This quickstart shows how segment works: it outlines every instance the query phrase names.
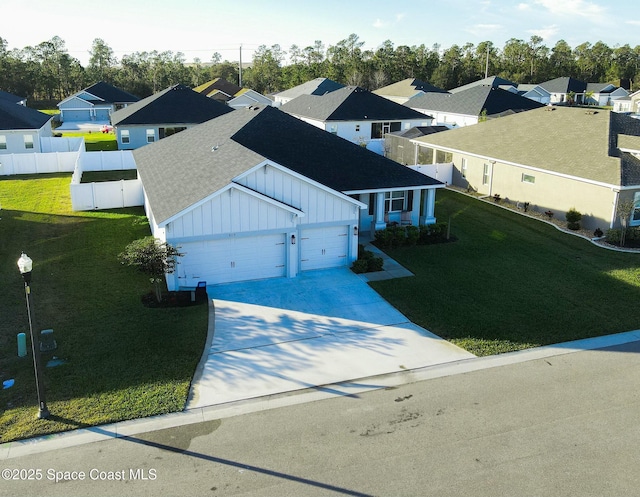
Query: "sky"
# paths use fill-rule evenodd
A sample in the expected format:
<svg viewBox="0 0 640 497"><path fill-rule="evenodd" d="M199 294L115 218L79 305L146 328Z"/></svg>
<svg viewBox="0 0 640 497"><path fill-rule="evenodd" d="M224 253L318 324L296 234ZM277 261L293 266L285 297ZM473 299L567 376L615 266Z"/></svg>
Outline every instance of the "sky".
<svg viewBox="0 0 640 497"><path fill-rule="evenodd" d="M634 47L640 44L640 11L636 0L414 0L410 2L392 2L388 0L325 0L321 1L295 0L162 0L135 2L128 0L109 0L105 2L90 2L74 0L0 0L0 11L13 21L0 23L0 35L12 50L33 46L57 36L64 40L68 53L86 67L93 40L99 38L112 48L118 61L125 54L155 51L182 52L187 63L196 58L208 63L216 51L224 60L237 61L242 47L242 62L250 62L253 52L261 45L279 45L286 53L293 44L303 49L319 39L327 48L355 33L363 43L363 49L375 50L388 39L396 46L438 45L441 51L453 45L491 41L500 49L511 37L527 41L534 35L542 36L544 45L550 48L561 38L573 47L585 42L602 41L611 47L628 44Z"/></svg>

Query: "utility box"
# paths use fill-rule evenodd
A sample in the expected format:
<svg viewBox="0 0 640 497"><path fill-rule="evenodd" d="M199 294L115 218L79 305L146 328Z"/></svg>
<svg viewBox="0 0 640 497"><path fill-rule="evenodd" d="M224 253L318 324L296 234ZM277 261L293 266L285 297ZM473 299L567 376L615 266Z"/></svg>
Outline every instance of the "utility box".
<svg viewBox="0 0 640 497"><path fill-rule="evenodd" d="M57 347L57 343L53 336L53 329L45 329L40 332L40 352L47 352L55 350Z"/></svg>
<svg viewBox="0 0 640 497"><path fill-rule="evenodd" d="M206 290L206 285L207 287L206 281L199 281L196 288L195 293L195 297L197 302L202 302L208 300L208 296Z"/></svg>

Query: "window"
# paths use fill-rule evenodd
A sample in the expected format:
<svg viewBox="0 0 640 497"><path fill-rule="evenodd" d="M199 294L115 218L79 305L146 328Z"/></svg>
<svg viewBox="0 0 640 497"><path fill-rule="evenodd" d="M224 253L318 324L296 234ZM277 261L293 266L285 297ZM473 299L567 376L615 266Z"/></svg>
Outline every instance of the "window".
<svg viewBox="0 0 640 497"><path fill-rule="evenodd" d="M31 135L24 135L24 143L25 149L33 149L34 147L33 136Z"/></svg>
<svg viewBox="0 0 640 497"><path fill-rule="evenodd" d="M147 143L151 143L155 142L155 130L153 129L147 129L146 132L146 139Z"/></svg>
<svg viewBox="0 0 640 497"><path fill-rule="evenodd" d="M453 158L452 153L439 150L437 150L436 153L436 163L440 164L452 162Z"/></svg>
<svg viewBox="0 0 640 497"><path fill-rule="evenodd" d="M6 136L4 135L0 135L0 150L6 150L7 148Z"/></svg>
<svg viewBox="0 0 640 497"><path fill-rule="evenodd" d="M535 182L535 176L524 174L522 174L522 182L527 183L534 184Z"/></svg>
<svg viewBox="0 0 640 497"><path fill-rule="evenodd" d="M380 122L376 123L372 123L371 130L371 139L376 139L383 138L386 133L392 132L401 130L401 122Z"/></svg>
<svg viewBox="0 0 640 497"><path fill-rule="evenodd" d="M129 130L122 130L121 133L121 142L124 144L128 144L130 143L130 139Z"/></svg>
<svg viewBox="0 0 640 497"><path fill-rule="evenodd" d="M404 210L405 200L406 191L395 191L393 192L385 192L385 212L396 212Z"/></svg>
<svg viewBox="0 0 640 497"><path fill-rule="evenodd" d="M467 168L467 162L466 158L462 158L461 161L461 174L463 178L466 178Z"/></svg>
<svg viewBox="0 0 640 497"><path fill-rule="evenodd" d="M418 148L418 164L433 164L433 154L434 152L432 148L420 146Z"/></svg>
<svg viewBox="0 0 640 497"><path fill-rule="evenodd" d="M631 218L631 222L629 224L632 226L636 226L640 225L640 192L635 192L634 195L633 206L633 210Z"/></svg>
<svg viewBox="0 0 640 497"><path fill-rule="evenodd" d="M485 162L483 169L483 185L488 185L489 183L489 164L486 164Z"/></svg>

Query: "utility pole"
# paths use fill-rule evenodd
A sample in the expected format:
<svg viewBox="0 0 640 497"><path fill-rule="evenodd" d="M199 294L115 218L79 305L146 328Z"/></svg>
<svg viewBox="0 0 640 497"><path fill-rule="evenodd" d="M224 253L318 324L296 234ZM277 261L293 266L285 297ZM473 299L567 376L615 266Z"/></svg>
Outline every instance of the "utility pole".
<svg viewBox="0 0 640 497"><path fill-rule="evenodd" d="M242 44L240 45L239 54L239 86L242 87Z"/></svg>
<svg viewBox="0 0 640 497"><path fill-rule="evenodd" d="M488 76L489 58L489 52L490 48L488 44L487 45L487 52L485 70L485 80Z"/></svg>

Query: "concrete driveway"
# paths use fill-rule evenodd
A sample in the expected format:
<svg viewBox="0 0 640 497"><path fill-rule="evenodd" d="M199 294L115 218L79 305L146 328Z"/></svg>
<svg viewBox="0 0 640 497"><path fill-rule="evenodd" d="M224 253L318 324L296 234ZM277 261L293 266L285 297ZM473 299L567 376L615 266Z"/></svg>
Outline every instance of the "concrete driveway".
<svg viewBox="0 0 640 497"><path fill-rule="evenodd" d="M365 280L346 268L339 268L305 272L293 279L274 279L209 286L207 290L215 309L215 321L213 339L194 379L188 409L310 388L333 390L340 395L348 395L350 386L356 388L358 379L466 359L475 356L412 323L367 285Z"/></svg>

